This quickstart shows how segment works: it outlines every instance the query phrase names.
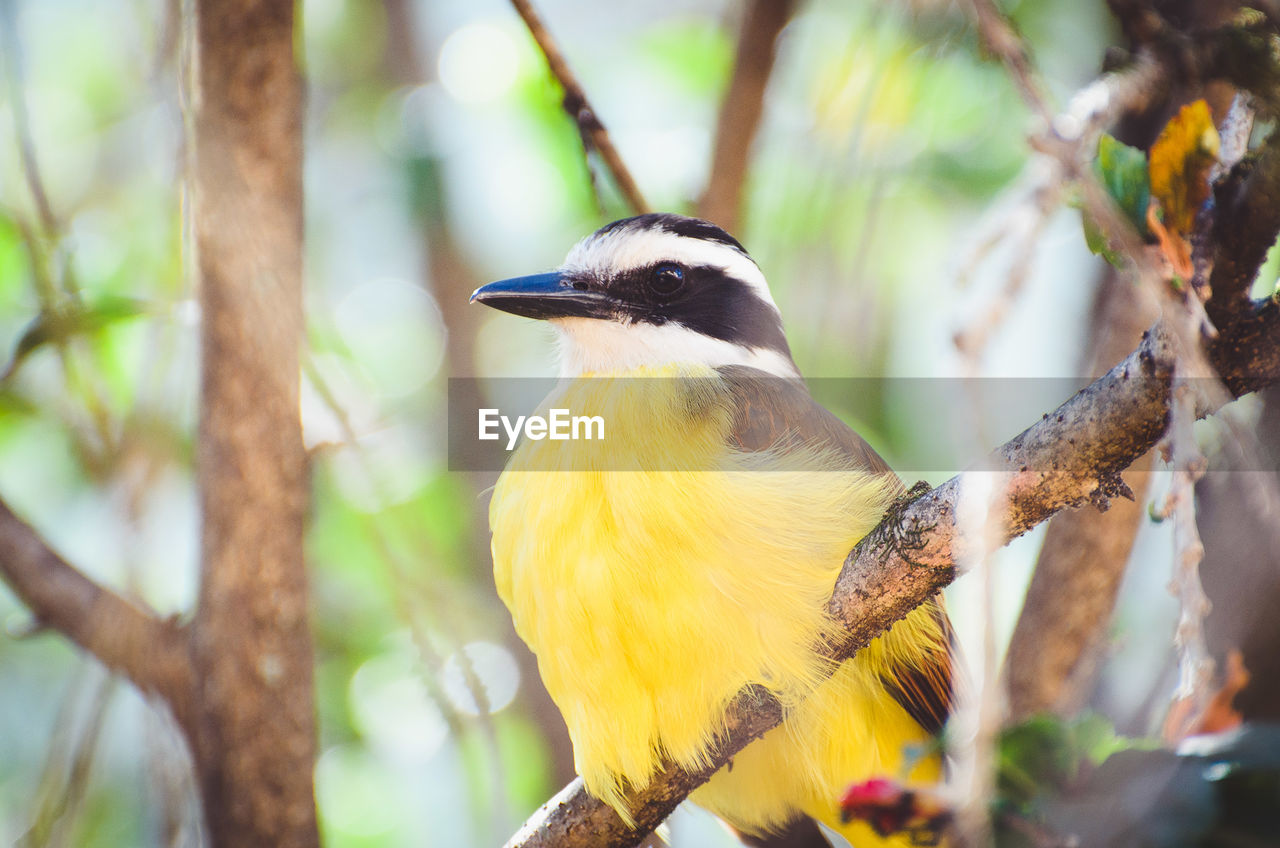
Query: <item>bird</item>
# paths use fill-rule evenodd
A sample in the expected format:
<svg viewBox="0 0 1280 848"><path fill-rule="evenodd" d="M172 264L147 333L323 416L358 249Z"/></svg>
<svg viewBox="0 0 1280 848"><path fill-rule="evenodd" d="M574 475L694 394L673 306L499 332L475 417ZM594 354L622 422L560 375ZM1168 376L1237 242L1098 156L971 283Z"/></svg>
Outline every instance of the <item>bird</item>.
<svg viewBox="0 0 1280 848"><path fill-rule="evenodd" d="M587 790L632 823L626 793L647 786L666 759L688 770L706 766L733 696L750 686L762 687L781 702L784 722L739 752L689 797L725 822L746 846L827 846L819 821L858 846L907 845L906 836L880 837L863 822L842 822L837 802L850 782L882 775L924 785L941 780L943 767L938 738L952 707L952 632L940 597L926 602L851 658L837 665L822 649L840 639L826 606L845 556L905 490L900 480L866 441L812 398L791 354L778 308L761 268L735 238L714 223L672 213L649 213L614 221L578 242L552 272L501 280L476 289L471 302L551 324L559 346L560 379L542 407L598 416L605 422L601 440L523 438L493 489L489 510L495 583L519 634L536 656L540 676L567 723L577 770Z"/></svg>

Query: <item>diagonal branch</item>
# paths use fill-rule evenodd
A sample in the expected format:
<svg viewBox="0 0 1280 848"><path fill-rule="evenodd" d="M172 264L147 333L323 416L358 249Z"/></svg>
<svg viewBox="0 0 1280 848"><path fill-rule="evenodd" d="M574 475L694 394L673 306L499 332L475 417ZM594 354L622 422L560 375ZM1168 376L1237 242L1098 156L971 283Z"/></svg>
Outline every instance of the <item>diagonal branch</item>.
<svg viewBox="0 0 1280 848"><path fill-rule="evenodd" d="M547 60L550 71L560 83L564 92L563 105L566 112L577 124L586 151L597 150L623 196L636 213L649 212L649 207L612 141L606 129L588 100L581 85L569 66L557 44L528 0L511 0L513 6L524 21L532 36Z"/></svg>
<svg viewBox="0 0 1280 848"><path fill-rule="evenodd" d="M994 453L980 470L962 473L891 514L852 551L836 583L828 610L848 631L837 657L849 657L955 578L958 563L970 560L975 549L1007 543L1065 507L1092 503L1103 509L1113 497L1127 494L1118 473L1153 446L1164 431L1172 400L1176 340L1174 332L1158 324L1123 362ZM508 843L508 848L566 848L590 845L633 846L675 809L677 804L739 750L782 720L781 708L769 695L753 689L738 696L728 711L728 736L722 740L707 769L692 774L669 766L631 798L636 827L628 828L611 808L588 795L577 780L543 806ZM1280 380L1280 303L1260 300L1209 348L1209 358L1236 396ZM997 535L993 540L966 537L958 517L968 487L991 492L990 507ZM1199 408L1200 416L1214 410Z"/></svg>
<svg viewBox="0 0 1280 848"><path fill-rule="evenodd" d="M764 109L764 98L774 63L776 40L795 8L796 0L751 0L743 16L732 75L718 117L709 179L704 193L698 203L698 216L718 224L731 233L738 230L742 194L751 150Z"/></svg>
<svg viewBox="0 0 1280 848"><path fill-rule="evenodd" d="M61 632L113 671L123 674L142 690L165 698L181 723L187 715L191 704L193 683L185 629L172 620L162 618L93 581L52 550L34 529L17 517L4 502L0 500L0 575L24 604L30 609L41 625Z"/></svg>

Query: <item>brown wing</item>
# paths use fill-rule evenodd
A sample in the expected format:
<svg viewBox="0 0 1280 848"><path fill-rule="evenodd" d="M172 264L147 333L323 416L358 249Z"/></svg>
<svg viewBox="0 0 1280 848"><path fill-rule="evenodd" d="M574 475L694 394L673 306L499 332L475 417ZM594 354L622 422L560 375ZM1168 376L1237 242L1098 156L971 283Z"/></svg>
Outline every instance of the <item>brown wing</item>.
<svg viewBox="0 0 1280 848"><path fill-rule="evenodd" d="M725 366L716 370L729 386L735 403L735 422L729 443L743 451L765 450L788 438L821 444L836 449L848 458L850 469L866 470L875 473L892 474L890 467L858 434L814 400L800 380L777 377L756 369L743 366Z"/></svg>
<svg viewBox="0 0 1280 848"><path fill-rule="evenodd" d="M887 464L864 439L813 399L801 381L773 376L759 370L743 366L728 366L716 369L728 385L735 404L734 426L729 443L743 452L765 450L788 438L836 449L846 457L850 468L890 475L900 489L905 489ZM943 640L919 654L917 667L900 664L882 678L885 688L924 729L933 734L939 733L951 712L953 701L952 663L954 644L952 629L939 596L928 604L940 625Z"/></svg>

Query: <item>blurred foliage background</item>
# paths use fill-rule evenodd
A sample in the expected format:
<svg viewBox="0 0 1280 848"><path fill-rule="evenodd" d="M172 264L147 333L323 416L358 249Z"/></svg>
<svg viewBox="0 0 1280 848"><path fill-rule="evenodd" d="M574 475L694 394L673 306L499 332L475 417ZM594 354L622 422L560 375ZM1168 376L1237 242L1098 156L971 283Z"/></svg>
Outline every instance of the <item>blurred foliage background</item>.
<svg viewBox="0 0 1280 848"><path fill-rule="evenodd" d="M465 305L480 282L554 267L574 240L627 211L601 174L598 203L576 130L560 110L559 91L518 18L502 0L305 0L299 7L309 97L306 148L309 337L302 413L312 460L314 500L309 542L321 742L315 789L328 846L496 845L560 785L572 763L492 588L487 552L485 475L449 472L445 450L445 396L449 376L545 376L554 370L546 328ZM4 73L0 96L0 352L13 360L0 387L0 492L66 556L92 575L177 616L192 607L196 583L197 512L192 477L198 356L184 185L190 40L178 0L0 0ZM738 234L771 279L800 368L817 377L1074 377L1099 261L1086 250L1074 212L1053 215L1040 235L1025 288L977 363L963 361L951 339L1002 288L1014 257L1002 247L976 264L970 258L1028 162L1026 111L1001 68L981 57L974 34L948 3L810 0L782 34ZM175 730L128 686L116 686L60 637L35 633L22 606L0 586L0 843L94 846L196 844L195 813ZM652 204L687 212L705 183L716 114L732 63L739 5L725 0L659 0L628 5L546 0L538 4ZM1169 530L1149 524L1139 539L1116 627L1128 635L1108 668L1101 705L1136 733L1148 731L1148 698L1165 674L1176 604L1167 594ZM1003 4L1023 31L1060 102L1096 73L1105 46L1116 41L1102 3L1025 0ZM960 431L976 452L1017 432L923 414L898 399L891 379L874 392L826 399L892 461ZM1036 533L998 554L994 625L1007 639L1038 542ZM979 588L961 580L949 599L972 664L982 662ZM705 814L682 810L668 827L677 847L733 844ZM936 483L959 469L942 463L923 476Z"/></svg>

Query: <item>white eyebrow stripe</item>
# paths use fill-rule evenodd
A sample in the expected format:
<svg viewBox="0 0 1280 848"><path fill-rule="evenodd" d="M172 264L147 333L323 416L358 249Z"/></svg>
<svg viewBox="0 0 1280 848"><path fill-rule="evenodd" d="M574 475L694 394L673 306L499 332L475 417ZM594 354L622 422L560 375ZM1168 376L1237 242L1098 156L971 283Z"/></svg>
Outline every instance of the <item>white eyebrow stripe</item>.
<svg viewBox="0 0 1280 848"><path fill-rule="evenodd" d="M754 261L733 246L717 242L680 235L654 228L638 229L621 227L605 233L588 236L571 249L562 267L566 270L594 272L603 276L611 276L636 268L647 267L657 262L670 261L689 266L708 266L723 269L727 274L749 286L755 295L776 309L776 305L763 274Z"/></svg>

